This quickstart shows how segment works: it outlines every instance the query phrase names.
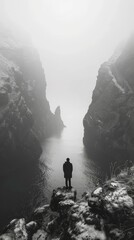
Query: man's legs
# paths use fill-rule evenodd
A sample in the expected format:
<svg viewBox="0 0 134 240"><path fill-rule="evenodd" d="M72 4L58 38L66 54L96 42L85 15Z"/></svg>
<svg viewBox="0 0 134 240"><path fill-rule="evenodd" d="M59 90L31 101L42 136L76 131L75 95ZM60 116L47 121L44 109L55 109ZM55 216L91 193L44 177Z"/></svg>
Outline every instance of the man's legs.
<svg viewBox="0 0 134 240"><path fill-rule="evenodd" d="M71 178L69 178L69 188L71 188Z"/></svg>
<svg viewBox="0 0 134 240"><path fill-rule="evenodd" d="M65 178L65 183L67 189L68 187L68 178Z"/></svg>

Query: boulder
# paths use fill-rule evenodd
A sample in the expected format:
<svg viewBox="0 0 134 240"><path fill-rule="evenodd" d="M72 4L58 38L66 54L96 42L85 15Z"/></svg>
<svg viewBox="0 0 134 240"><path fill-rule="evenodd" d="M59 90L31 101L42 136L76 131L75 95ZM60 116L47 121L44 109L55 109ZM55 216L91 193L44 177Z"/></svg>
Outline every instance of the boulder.
<svg viewBox="0 0 134 240"><path fill-rule="evenodd" d="M25 219L21 218L23 219L18 219L18 220L16 219L10 222L10 224L8 225L6 230L0 237L1 240L14 240L12 239L17 240L27 240L28 238L28 234L26 228L26 223Z"/></svg>
<svg viewBox="0 0 134 240"><path fill-rule="evenodd" d="M45 240L47 236L47 234L44 230L40 229L32 236L32 240Z"/></svg>
<svg viewBox="0 0 134 240"><path fill-rule="evenodd" d="M53 192L50 204L50 208L54 211L58 211L60 206L66 206L64 205L68 206L70 205L71 207L72 203L71 201L69 202L70 201L63 202L66 200L68 200L76 201L76 197L77 193L75 189L71 188L73 189L67 189L64 187L62 188L58 188L55 190L53 190ZM58 203L62 202L61 203L61 204Z"/></svg>
<svg viewBox="0 0 134 240"><path fill-rule="evenodd" d="M133 240L134 232L133 224L134 214L134 193L133 195L134 185L133 175L134 173L134 166L127 171L127 174L120 173L117 177L107 181L100 187L96 188L91 194L87 193L84 193L82 198L76 201L76 193L75 189L58 188L53 191L50 207L49 205L45 205L36 209L31 218L31 222L26 223L25 219L13 219L5 229L0 237L1 240L21 239L24 240L30 239L37 240L51 240L88 240L86 239L95 240L127 240L125 239Z"/></svg>

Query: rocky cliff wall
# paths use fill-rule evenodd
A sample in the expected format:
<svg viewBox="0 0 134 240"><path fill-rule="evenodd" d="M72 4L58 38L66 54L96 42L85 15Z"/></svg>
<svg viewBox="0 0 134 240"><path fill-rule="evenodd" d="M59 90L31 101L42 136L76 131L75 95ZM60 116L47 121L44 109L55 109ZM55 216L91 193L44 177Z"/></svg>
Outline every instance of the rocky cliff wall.
<svg viewBox="0 0 134 240"><path fill-rule="evenodd" d="M41 153L41 148L40 141L63 128L63 123L59 117L57 120L57 116L50 111L50 107L46 97L46 84L44 71L41 64L38 53L24 33L20 32L16 33L3 28L1 28L0 33L0 173L2 174L13 169L15 165L19 166L22 162L32 160L38 159Z"/></svg>
<svg viewBox="0 0 134 240"><path fill-rule="evenodd" d="M94 158L100 161L109 162L115 162L123 164L124 161L128 160L132 161L134 157L134 127L133 123L134 119L134 37L132 36L124 48L119 52L113 55L110 60L102 64L100 68L98 73L96 85L94 91L93 90L92 102L89 107L88 111L84 118L83 125L84 123L84 144L89 154Z"/></svg>

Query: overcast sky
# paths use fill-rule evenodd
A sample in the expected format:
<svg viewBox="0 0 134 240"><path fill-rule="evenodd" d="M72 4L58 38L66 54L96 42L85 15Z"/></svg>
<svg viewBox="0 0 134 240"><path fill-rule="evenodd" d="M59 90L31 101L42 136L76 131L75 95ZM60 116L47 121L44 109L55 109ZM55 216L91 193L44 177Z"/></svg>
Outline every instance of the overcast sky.
<svg viewBox="0 0 134 240"><path fill-rule="evenodd" d="M81 112L81 116L84 116L90 103L92 94L96 81L97 74L100 64L107 60L113 53L117 46L129 37L134 27L134 0L0 0L0 10L1 20L6 18L7 24L12 21L18 24L29 32L37 49L38 49L45 71L47 86L47 96L53 112L57 105L61 105L63 118L68 122L68 118L72 118Z"/></svg>

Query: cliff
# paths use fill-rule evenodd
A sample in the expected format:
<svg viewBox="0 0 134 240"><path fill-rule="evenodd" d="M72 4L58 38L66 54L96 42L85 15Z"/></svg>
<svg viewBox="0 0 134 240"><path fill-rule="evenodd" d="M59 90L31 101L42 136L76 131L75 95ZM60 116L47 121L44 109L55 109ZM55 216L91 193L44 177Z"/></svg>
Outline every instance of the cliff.
<svg viewBox="0 0 134 240"><path fill-rule="evenodd" d="M134 170L134 166L132 168L122 172L116 177L106 182L101 186L94 190L90 195L88 192L84 193L81 199L77 200L77 194L74 189L68 190L65 187L54 190L52 196L50 204L40 207L33 212L32 216L28 219L21 218L12 220L6 228L1 233L0 240L13 239L21 239L25 240L30 239L37 240L35 239L58 240L88 240L86 239L97 240L133 240L134 232L134 227L133 223L134 215L134 182L133 178Z"/></svg>
<svg viewBox="0 0 134 240"><path fill-rule="evenodd" d="M50 107L46 97L46 84L44 70L43 70L39 56L29 39L23 32L17 30L17 32L8 30L2 27L1 26L0 35L0 174L4 174L25 162L38 159L41 153L41 140L62 129L63 125L62 120L50 111Z"/></svg>
<svg viewBox="0 0 134 240"><path fill-rule="evenodd" d="M122 50L118 51L112 56L110 60L102 64L100 68L98 73L97 80L95 88L93 92L92 101L90 105L87 113L84 118L83 122L84 126L84 144L89 155L96 159L100 161L108 162L112 162L122 164L127 160L132 162L134 158L134 127L133 123L134 119L134 35L129 40L126 45Z"/></svg>

